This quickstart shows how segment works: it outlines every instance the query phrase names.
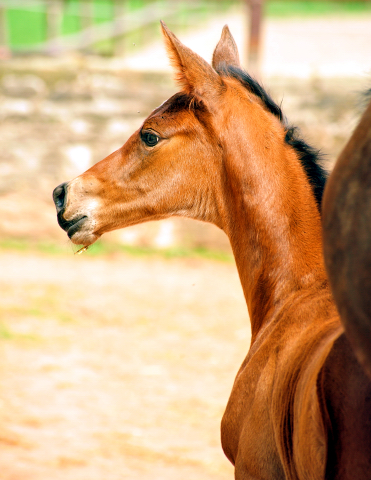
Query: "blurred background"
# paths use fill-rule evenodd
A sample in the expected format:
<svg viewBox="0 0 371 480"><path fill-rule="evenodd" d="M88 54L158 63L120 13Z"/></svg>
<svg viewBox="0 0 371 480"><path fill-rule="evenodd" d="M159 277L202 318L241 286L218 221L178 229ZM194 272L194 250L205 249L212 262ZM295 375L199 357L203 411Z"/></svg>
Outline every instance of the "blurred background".
<svg viewBox="0 0 371 480"><path fill-rule="evenodd" d="M121 146L149 113L176 91L160 33L160 18L185 44L209 61L224 24L228 24L237 43L244 68L257 77L280 105L290 124L297 125L306 141L322 151L325 166L330 170L364 108L363 91L370 87L371 1L228 0L0 0L0 480L186 479L232 479L233 471L220 448L219 424L236 372L248 349L250 335L247 312L228 241L216 227L183 219L173 219L112 232L81 256L73 257L75 250L57 224L51 193L55 186L74 177Z"/></svg>

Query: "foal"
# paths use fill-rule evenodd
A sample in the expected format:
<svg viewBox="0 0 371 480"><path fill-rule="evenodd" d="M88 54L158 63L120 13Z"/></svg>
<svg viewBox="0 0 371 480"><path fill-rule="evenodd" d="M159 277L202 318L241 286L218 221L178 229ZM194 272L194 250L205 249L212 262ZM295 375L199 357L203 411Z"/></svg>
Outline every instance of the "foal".
<svg viewBox="0 0 371 480"><path fill-rule="evenodd" d="M235 478L239 480L370 479L371 472L371 386L357 362L344 335L330 292L322 255L320 203L324 182L323 172L317 162L315 152L296 136L295 130L286 128L280 109L259 85L240 69L236 45L227 27L223 29L222 36L213 54L212 67L183 44L162 24L166 47L181 91L153 111L140 127L122 147L75 179L56 188L54 194L59 223L75 244L90 245L105 232L146 221L175 216L185 216L215 224L228 235L234 254L251 321L252 337L251 347L237 375L221 426L222 444L225 454L235 466Z"/></svg>

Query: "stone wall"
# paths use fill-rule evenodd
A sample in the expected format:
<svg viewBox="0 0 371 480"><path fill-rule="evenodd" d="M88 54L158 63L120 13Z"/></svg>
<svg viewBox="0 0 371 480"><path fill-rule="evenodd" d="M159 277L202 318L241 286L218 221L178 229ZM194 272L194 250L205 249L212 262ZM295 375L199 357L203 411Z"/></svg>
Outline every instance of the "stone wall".
<svg viewBox="0 0 371 480"><path fill-rule="evenodd" d="M94 66L88 61L78 57L65 62L51 59L14 60L1 64L0 73L0 237L52 238L60 240L60 230L56 223L54 207L51 202L51 192L55 186L80 174L92 165L123 145L127 138L138 128L149 113L176 91L169 75L117 71L101 60ZM176 245L195 246L206 246L219 249L228 249L229 245L225 235L215 227L189 221L176 219L162 222L152 222L110 234L110 238L127 244L169 247Z"/></svg>
<svg viewBox="0 0 371 480"><path fill-rule="evenodd" d="M58 237L61 233L56 225L54 207L51 202L51 191L58 184L74 177L121 146L132 132L139 128L145 117L156 107L176 91L170 75L116 70L108 60L75 56L61 59L26 58L4 61L0 67L0 235L5 236ZM284 97L283 109L292 122L299 125L310 141L331 155L327 159L333 160L342 147L358 117L357 95L350 93L362 88L358 82L349 83L349 79L318 79L288 80L271 79L267 82L274 97L279 100ZM166 247L176 244L228 249L228 242L224 234L215 227L184 220L168 220L164 222L151 223L117 232L114 239L126 243L151 245Z"/></svg>

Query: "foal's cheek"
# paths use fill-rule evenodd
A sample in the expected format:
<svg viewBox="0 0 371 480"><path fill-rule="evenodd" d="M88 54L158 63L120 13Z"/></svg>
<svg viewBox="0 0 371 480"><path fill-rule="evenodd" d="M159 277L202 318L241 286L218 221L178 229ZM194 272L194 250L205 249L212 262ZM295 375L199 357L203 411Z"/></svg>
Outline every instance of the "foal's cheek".
<svg viewBox="0 0 371 480"><path fill-rule="evenodd" d="M154 152L146 150L140 142L130 153L122 156L120 163L115 171L116 176L115 181L121 181L128 182L133 180L137 177L143 175L148 167L150 167L155 163ZM117 170L120 173L117 177Z"/></svg>

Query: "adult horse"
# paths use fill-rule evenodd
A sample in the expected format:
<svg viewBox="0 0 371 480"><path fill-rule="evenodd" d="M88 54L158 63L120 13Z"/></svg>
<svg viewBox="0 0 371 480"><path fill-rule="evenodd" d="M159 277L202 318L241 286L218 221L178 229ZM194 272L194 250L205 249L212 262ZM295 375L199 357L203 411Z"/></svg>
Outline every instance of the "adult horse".
<svg viewBox="0 0 371 480"><path fill-rule="evenodd" d="M371 217L371 101L360 122L340 156L335 166L328 183L324 199L323 218L324 246L325 258L334 297L348 336L359 360L371 379Z"/></svg>
<svg viewBox="0 0 371 480"><path fill-rule="evenodd" d="M212 66L182 44L163 24L165 42L181 91L156 108L122 147L75 179L56 188L54 194L59 223L74 243L88 246L108 231L150 220L156 220L177 215L214 223L228 235L232 246L251 321L252 339L250 349L237 375L221 426L222 444L225 454L235 466L235 479L240 480L369 479L371 470L371 385L357 361L344 334L330 291L322 255L320 204L325 179L315 151L297 137L296 131L285 124L281 111L257 82L241 70L235 42L226 26L213 55Z"/></svg>

